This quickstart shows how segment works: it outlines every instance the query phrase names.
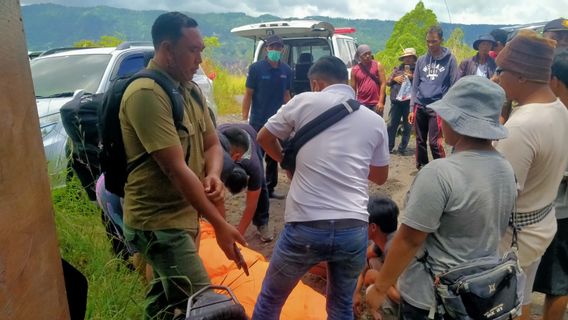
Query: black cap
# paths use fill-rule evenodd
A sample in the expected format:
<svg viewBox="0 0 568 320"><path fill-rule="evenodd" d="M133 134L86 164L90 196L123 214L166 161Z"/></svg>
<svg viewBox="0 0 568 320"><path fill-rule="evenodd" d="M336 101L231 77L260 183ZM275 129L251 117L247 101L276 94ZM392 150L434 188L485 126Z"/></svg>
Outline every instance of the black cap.
<svg viewBox="0 0 568 320"><path fill-rule="evenodd" d="M559 18L549 22L544 26L543 31L544 32L568 31L568 19L563 18Z"/></svg>
<svg viewBox="0 0 568 320"><path fill-rule="evenodd" d="M285 45L283 43L283 39L279 36L274 34L265 39L266 46L270 46L276 44L280 44L281 46Z"/></svg>

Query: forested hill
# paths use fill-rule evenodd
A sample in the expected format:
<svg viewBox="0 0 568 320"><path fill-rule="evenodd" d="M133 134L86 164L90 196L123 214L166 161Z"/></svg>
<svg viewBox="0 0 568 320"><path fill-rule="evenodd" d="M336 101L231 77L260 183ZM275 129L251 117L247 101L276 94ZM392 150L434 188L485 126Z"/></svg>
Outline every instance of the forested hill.
<svg viewBox="0 0 568 320"><path fill-rule="evenodd" d="M51 4L23 5L22 12L27 42L29 50L43 50L56 47L69 46L78 41L85 39L96 40L105 35L115 36L127 40L151 40L150 29L153 20L164 11L138 11L101 6L97 7L69 7ZM243 63L248 63L252 57L253 41L234 36L229 32L232 28L246 24L278 20L283 18L269 15L264 15L257 17L248 16L243 13L218 13L202 14L185 12L190 16L196 19L204 36L218 36L221 46L213 51L214 58L224 64ZM310 19L328 21L337 27L354 27L358 30L354 35L359 43L367 43L375 50L382 50L393 29L394 21L332 18L326 17L306 17ZM459 27L464 31L464 42L471 44L479 34L488 33L498 25L478 25L442 24L445 33L449 35L454 28Z"/></svg>

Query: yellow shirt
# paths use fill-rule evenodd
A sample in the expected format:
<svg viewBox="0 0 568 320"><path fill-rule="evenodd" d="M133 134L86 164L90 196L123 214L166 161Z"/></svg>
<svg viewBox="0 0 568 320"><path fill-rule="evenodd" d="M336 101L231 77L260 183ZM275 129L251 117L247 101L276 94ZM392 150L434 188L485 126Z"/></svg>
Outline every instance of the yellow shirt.
<svg viewBox="0 0 568 320"><path fill-rule="evenodd" d="M126 155L129 163L146 153L153 152L177 145L181 145L184 151L184 158L189 151L188 167L201 179L205 177L204 136L214 133L214 127L206 106L199 104L206 99L198 101L192 97L191 91L195 89L197 94L201 95L200 90L195 83L189 82L181 84L170 77L152 59L147 69L157 70L165 74L180 90L184 98L184 108L183 129L177 130L174 124L171 102L166 92L154 80L147 78L136 79L126 90L121 101L119 116ZM198 227L198 215L196 211L175 187L151 156L129 174L125 188L124 211L124 223L132 228L142 230L185 229L194 229Z"/></svg>

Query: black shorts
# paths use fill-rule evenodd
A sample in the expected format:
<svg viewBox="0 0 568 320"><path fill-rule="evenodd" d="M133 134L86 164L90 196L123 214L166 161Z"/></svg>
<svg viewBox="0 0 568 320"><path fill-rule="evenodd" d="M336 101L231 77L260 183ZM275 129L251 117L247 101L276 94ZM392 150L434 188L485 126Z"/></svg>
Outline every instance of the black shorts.
<svg viewBox="0 0 568 320"><path fill-rule="evenodd" d="M533 291L544 293L550 295L559 296L568 295L568 218L557 220L558 227L555 237L543 256L538 269L533 287Z"/></svg>

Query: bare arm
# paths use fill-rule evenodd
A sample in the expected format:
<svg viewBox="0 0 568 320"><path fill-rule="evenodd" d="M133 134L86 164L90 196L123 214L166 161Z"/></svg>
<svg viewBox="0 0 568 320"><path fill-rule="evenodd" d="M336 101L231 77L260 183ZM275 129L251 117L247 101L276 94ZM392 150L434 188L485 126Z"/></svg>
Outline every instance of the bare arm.
<svg viewBox="0 0 568 320"><path fill-rule="evenodd" d="M260 188L256 190L247 190L245 208L241 219L239 223L238 228L239 232L244 235L246 230L250 224L257 208L259 196L260 196L261 189Z"/></svg>
<svg viewBox="0 0 568 320"><path fill-rule="evenodd" d="M208 196L214 202L222 200L224 197L223 192L224 188L220 178L223 165L223 150L215 130L212 130L211 132L204 136L204 154L206 166L206 176L204 180L204 186Z"/></svg>
<svg viewBox="0 0 568 320"><path fill-rule="evenodd" d="M385 166L380 166L382 167L374 166L370 166L370 169L368 179L369 180L377 184L377 185L381 185L385 183L388 177L389 166Z"/></svg>
<svg viewBox="0 0 568 320"><path fill-rule="evenodd" d="M385 72L384 68L382 64L377 62L378 69L378 73L377 74L380 81L379 95L379 99L378 106L380 110L381 108L380 112L382 113L384 106L385 95L386 87L386 79Z"/></svg>
<svg viewBox="0 0 568 320"><path fill-rule="evenodd" d="M356 82L355 75L352 67L351 71L351 75L350 84L354 91L357 92L356 86Z"/></svg>
<svg viewBox="0 0 568 320"><path fill-rule="evenodd" d="M379 273L375 281L373 288L366 296L366 300L374 314L375 318L377 315L377 311L384 301L389 290L396 282L401 274L412 260L418 250L427 238L429 234L412 228L403 223L396 234L384 264Z"/></svg>
<svg viewBox="0 0 568 320"><path fill-rule="evenodd" d="M290 90L286 90L284 94L284 99L283 104L286 104L291 98Z"/></svg>
<svg viewBox="0 0 568 320"><path fill-rule="evenodd" d="M232 244L236 241L246 246L246 241L236 229L227 223L212 203L207 197L203 186L196 174L187 166L181 145L176 145L151 153L153 159L157 162L161 169L177 189L191 205L209 221L215 229L217 237L217 242L228 258L234 260L236 259Z"/></svg>
<svg viewBox="0 0 568 320"><path fill-rule="evenodd" d="M250 88L246 88L242 103L242 119L244 120L248 120L248 118L251 106L253 93L254 93L254 90Z"/></svg>
<svg viewBox="0 0 568 320"><path fill-rule="evenodd" d="M257 141L262 148L271 158L280 163L282 160L282 147L279 142L277 137L264 127L262 127L257 136Z"/></svg>

